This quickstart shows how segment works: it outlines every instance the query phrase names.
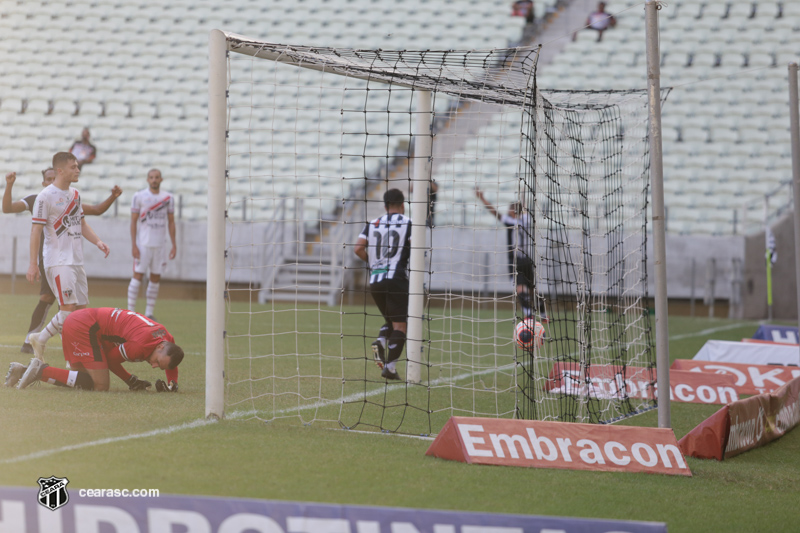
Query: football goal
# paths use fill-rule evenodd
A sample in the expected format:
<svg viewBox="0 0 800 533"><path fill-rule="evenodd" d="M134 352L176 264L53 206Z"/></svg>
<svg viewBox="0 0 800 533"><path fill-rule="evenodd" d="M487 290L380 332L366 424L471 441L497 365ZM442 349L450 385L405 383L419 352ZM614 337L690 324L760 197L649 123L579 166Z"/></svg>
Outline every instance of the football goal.
<svg viewBox="0 0 800 533"><path fill-rule="evenodd" d="M654 408L655 365L646 268L649 165L646 91L579 92L542 89L536 83L537 48L461 51L353 50L275 44L215 30L210 37L206 415L271 420L285 419L349 429L430 435L438 432L450 416L501 417L603 423ZM375 363L371 347L384 321L369 292L369 268L353 251L364 226L384 214L383 194L391 188L402 191L412 226L408 262L409 294L406 349L397 366L400 381L386 381ZM515 343L515 327L526 318L544 327L542 343Z"/></svg>

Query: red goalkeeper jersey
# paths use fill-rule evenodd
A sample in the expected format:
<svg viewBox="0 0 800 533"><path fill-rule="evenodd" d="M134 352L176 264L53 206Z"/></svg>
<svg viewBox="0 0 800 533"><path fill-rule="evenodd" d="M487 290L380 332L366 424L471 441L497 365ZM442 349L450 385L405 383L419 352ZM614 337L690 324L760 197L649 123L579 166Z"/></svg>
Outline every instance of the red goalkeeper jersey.
<svg viewBox="0 0 800 533"><path fill-rule="evenodd" d="M98 308L90 311L95 311L95 318L99 328L98 337L105 346L103 351L106 356L107 362L111 371L124 380L130 377L129 373L121 366L123 362L140 362L145 360L161 342L167 341L174 343L174 339L164 326L144 316L132 311L115 308ZM177 382L178 374L178 368L165 371L168 382L173 381Z"/></svg>

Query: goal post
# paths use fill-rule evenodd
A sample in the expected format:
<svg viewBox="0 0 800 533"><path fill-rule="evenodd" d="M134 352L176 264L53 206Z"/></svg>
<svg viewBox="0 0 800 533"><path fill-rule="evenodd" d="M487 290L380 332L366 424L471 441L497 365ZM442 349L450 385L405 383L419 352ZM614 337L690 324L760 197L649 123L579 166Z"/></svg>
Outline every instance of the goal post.
<svg viewBox="0 0 800 533"><path fill-rule="evenodd" d="M436 433L450 416L525 418L581 422L610 422L654 408L655 362L648 302L647 225L649 160L647 91L558 91L536 87L537 48L478 51L353 50L277 44L215 30L210 36L209 101L208 276L206 334L206 416L276 420L291 419L334 427L420 434ZM383 193L393 187L403 191L411 221L406 347L396 364L400 381L388 380L374 362L372 345L386 328L368 287L369 269L354 253L359 233L384 213ZM545 324L541 347L516 343L515 327L527 319Z"/></svg>
<svg viewBox="0 0 800 533"><path fill-rule="evenodd" d="M222 418L224 414L224 365L225 361L224 340L225 307L224 303L225 285L225 227L226 139L227 43L225 33L214 29L209 36L209 89L208 122L208 195L206 313L206 359L205 418Z"/></svg>

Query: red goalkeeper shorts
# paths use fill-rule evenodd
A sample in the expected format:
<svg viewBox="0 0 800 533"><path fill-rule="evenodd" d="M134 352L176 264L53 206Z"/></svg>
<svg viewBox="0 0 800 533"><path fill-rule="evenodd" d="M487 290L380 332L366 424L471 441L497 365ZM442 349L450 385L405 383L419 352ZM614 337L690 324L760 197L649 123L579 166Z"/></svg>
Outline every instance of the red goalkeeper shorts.
<svg viewBox="0 0 800 533"><path fill-rule="evenodd" d="M108 365L105 356L103 343L100 339L99 333L100 327L96 319L96 309L82 309L71 313L65 320L62 331L62 346L65 359L73 369L107 369Z"/></svg>

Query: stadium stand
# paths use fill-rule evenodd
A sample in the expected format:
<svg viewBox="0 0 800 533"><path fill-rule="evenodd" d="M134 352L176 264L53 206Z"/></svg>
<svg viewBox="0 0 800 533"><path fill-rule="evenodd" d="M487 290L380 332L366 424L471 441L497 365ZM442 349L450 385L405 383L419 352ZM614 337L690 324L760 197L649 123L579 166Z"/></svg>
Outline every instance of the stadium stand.
<svg viewBox="0 0 800 533"><path fill-rule="evenodd" d="M790 202L791 165L790 160L787 63L800 60L800 4L793 2L730 0L702 2L679 0L669 2L660 15L661 85L673 88L663 108L663 146L668 232L724 234L743 231L745 223L763 226L764 195L775 191L769 208L779 210ZM642 2L610 2L607 10L616 15L617 27L604 33L602 43L596 43L592 32L579 32L577 42L568 44L555 63L541 66L539 80L542 87L559 86L584 89L637 88L646 87L644 10Z"/></svg>
<svg viewBox="0 0 800 533"><path fill-rule="evenodd" d="M503 47L520 36L522 19L510 17L510 3L503 1L456 0L444 6L433 6L421 1L385 4L369 0L299 1L290 6L275 0L239 3L200 1L155 1L79 0L66 3L20 1L4 3L0 26L5 37L0 46L4 74L0 79L0 123L14 133L4 140L0 161L20 175L16 194L37 190L40 173L54 152L68 148L84 126L90 127L99 155L95 164L85 166L83 183L87 202L108 194L104 187L117 182L125 189L122 206L141 185L148 167L161 167L169 187L182 195L182 217L205 217L205 197L195 194L204 191L207 106L207 43L209 30L218 28L286 43L350 47L434 47L442 49ZM296 124L318 132L313 116L299 113ZM278 191L283 197L304 190L300 174L291 177L297 187ZM304 169L303 175L316 175L318 169ZM320 152L338 153L338 149L321 147ZM291 161L279 166L288 173ZM282 96L290 106L290 93Z"/></svg>
<svg viewBox="0 0 800 533"><path fill-rule="evenodd" d="M66 3L5 2L0 24L6 38L0 44L4 75L0 79L0 124L14 133L4 141L0 161L19 172L18 194L36 190L40 173L54 151L67 148L85 125L90 127L100 157L83 171L87 202L104 197L111 183L124 186L123 207L140 184L149 166L162 167L167 184L181 196L181 217L205 217L206 63L207 34L214 27L288 43L356 47L461 49L503 47L519 38L524 20L510 16L509 1L454 0L445 6L416 0L388 5L369 0L296 1L290 8L274 0L230 4L207 1L147 1L89 0ZM798 6L790 2L722 0L699 3L675 0L661 14L662 86L674 87L664 107L664 148L669 232L726 233L741 229L745 212L760 220L764 193L780 188L790 177L787 107L786 62L800 58ZM593 89L645 87L644 5L628 0L607 6L619 23L597 44L592 32L583 32L551 63L540 66L540 87ZM310 168L287 161L278 164L253 157L254 171L279 168L270 190L283 197L305 192L303 177L337 172L330 157L339 147L326 147L315 112L325 108L325 101L314 102L315 109L303 109L289 85L287 93L278 94L296 114L283 126L302 129L301 142L318 143L321 156ZM500 156L500 172L514 176L516 163ZM554 9L555 1L537 2L537 17ZM462 165L474 143L455 156L452 169ZM472 202L470 188L451 193L465 202ZM785 186L772 205L788 202L789 191ZM315 78L300 74L291 83L315 83ZM493 221L479 210L474 222L489 224ZM435 102L440 112L452 105L444 99ZM449 215L444 202L442 216L456 216L457 205Z"/></svg>

